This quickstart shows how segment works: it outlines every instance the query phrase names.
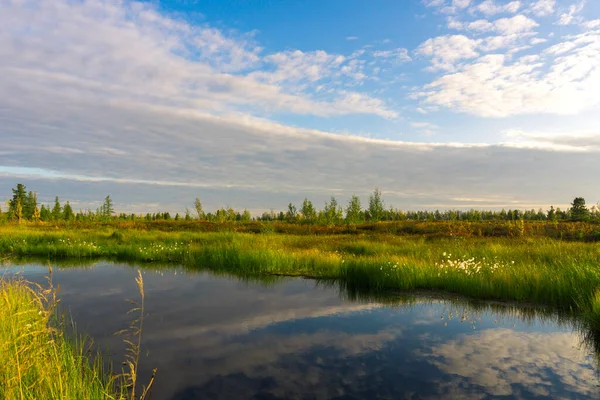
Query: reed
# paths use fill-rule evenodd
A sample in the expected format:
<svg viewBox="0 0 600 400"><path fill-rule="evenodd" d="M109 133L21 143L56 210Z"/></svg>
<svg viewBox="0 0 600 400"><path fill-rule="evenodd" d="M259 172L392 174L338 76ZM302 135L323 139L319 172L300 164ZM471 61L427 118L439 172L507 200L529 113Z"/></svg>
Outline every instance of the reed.
<svg viewBox="0 0 600 400"><path fill-rule="evenodd" d="M19 279L5 279L0 276L0 398L5 400L46 399L85 400L144 400L153 382L154 376L147 386L143 386L141 395L137 398L135 392L142 326L137 319L133 324L137 329L131 333L139 340L135 345L128 340L130 354L138 356L127 358L127 370L119 374L113 373L111 364L104 359L102 355L94 350L92 342L79 335L75 332L68 334L64 318L60 319L57 309L58 304L57 291L52 285L50 277L48 288ZM143 304L143 282L139 274L138 281ZM132 310L143 316L143 307Z"/></svg>
<svg viewBox="0 0 600 400"><path fill-rule="evenodd" d="M600 316L600 302L596 294L600 286L600 243L569 241L544 237L481 237L402 235L387 233L365 233L318 235L305 235L270 233L207 232L124 229L97 229L61 228L53 230L14 226L4 228L0 237L0 253L14 257L35 256L53 260L58 259L78 260L99 259L144 263L164 263L177 264L192 268L231 273L240 276L275 275L302 276L340 281L350 289L385 290L430 290L450 292L480 299L506 300L550 306L560 309Z"/></svg>

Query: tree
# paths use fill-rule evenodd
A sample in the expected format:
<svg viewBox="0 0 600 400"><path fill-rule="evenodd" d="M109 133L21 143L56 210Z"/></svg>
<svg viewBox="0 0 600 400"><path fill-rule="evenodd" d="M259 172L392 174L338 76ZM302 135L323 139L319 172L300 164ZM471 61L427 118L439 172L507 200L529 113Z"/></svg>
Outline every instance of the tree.
<svg viewBox="0 0 600 400"><path fill-rule="evenodd" d="M251 219L251 214L249 210L245 209L241 217L241 221L245 222L249 222Z"/></svg>
<svg viewBox="0 0 600 400"><path fill-rule="evenodd" d="M75 217L73 210L69 202L70 201L67 201L63 209L63 219L66 221L72 221Z"/></svg>
<svg viewBox="0 0 600 400"><path fill-rule="evenodd" d="M571 204L572 206L570 210L571 218L572 221L588 221L590 215L589 211L586 206L585 199L581 197L576 197Z"/></svg>
<svg viewBox="0 0 600 400"><path fill-rule="evenodd" d="M101 215L105 217L112 217L114 213L114 208L112 200L110 196L106 196L106 197L100 211L101 211Z"/></svg>
<svg viewBox="0 0 600 400"><path fill-rule="evenodd" d="M53 208L51 212L51 216L54 221L57 221L61 219L62 215L62 208L59 201L59 197L57 195L55 198L55 203Z"/></svg>
<svg viewBox="0 0 600 400"><path fill-rule="evenodd" d="M382 200L380 191L377 187L369 198L369 213L371 221L377 222L381 220L383 216L384 212L384 204Z"/></svg>
<svg viewBox="0 0 600 400"><path fill-rule="evenodd" d="M49 221L51 218L51 213L49 208L42 204L40 210L40 220L43 221Z"/></svg>
<svg viewBox="0 0 600 400"><path fill-rule="evenodd" d="M199 197L196 197L194 204L194 207L197 215L197 219L200 220L205 220L206 218L206 216L203 210L202 204Z"/></svg>
<svg viewBox="0 0 600 400"><path fill-rule="evenodd" d="M346 208L346 222L350 224L355 224L361 222L363 219L361 202L359 197L353 194Z"/></svg>
<svg viewBox="0 0 600 400"><path fill-rule="evenodd" d="M310 201L306 198L305 198L302 205L301 210L302 215L304 220L308 222L308 223L312 223L316 220L317 214L311 201Z"/></svg>
<svg viewBox="0 0 600 400"><path fill-rule="evenodd" d="M297 217L298 215L296 207L290 202L288 205L288 210L285 216L286 220L289 222L293 222L297 220Z"/></svg>
<svg viewBox="0 0 600 400"><path fill-rule="evenodd" d="M37 207L37 203L34 208L32 216L32 220L36 222L40 221L41 217L41 213L39 208Z"/></svg>
<svg viewBox="0 0 600 400"><path fill-rule="evenodd" d="M23 215L23 206L27 203L27 199L26 186L22 184L17 184L16 188L12 189L13 195L12 199L9 202L9 208L8 212L10 216L16 217L17 211L17 205L20 204L21 208L21 219Z"/></svg>
<svg viewBox="0 0 600 400"><path fill-rule="evenodd" d="M339 206L337 201L334 196L331 196L329 203L326 203L323 211L323 215L325 222L329 225L334 225L340 222L342 218L343 212L341 207Z"/></svg>
<svg viewBox="0 0 600 400"><path fill-rule="evenodd" d="M554 221L553 222L557 220L557 215L555 210L553 206L551 206L549 210L547 212L547 220L552 221Z"/></svg>
<svg viewBox="0 0 600 400"><path fill-rule="evenodd" d="M14 216L18 222L19 223L21 223L23 216L23 210L20 199L18 199L15 207Z"/></svg>
<svg viewBox="0 0 600 400"><path fill-rule="evenodd" d="M26 219L32 219L33 214L34 210L37 205L37 196L35 192L29 191L26 197L24 202L22 203L23 207L23 217Z"/></svg>

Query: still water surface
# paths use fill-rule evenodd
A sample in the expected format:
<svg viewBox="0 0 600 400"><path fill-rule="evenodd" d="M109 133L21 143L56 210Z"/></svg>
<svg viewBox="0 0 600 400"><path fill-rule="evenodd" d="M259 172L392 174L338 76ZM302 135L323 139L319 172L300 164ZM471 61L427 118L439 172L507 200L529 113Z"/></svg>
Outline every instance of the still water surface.
<svg viewBox="0 0 600 400"><path fill-rule="evenodd" d="M573 326L553 316L504 306L478 305L429 297L392 297L386 300L350 300L340 289L304 279L283 279L271 284L242 282L238 279L173 268L157 270L144 268L143 273L146 290L146 317L140 379L149 378L152 368L159 368L151 399L183 400L200 399L429 399L445 398L476 399L492 398L583 399L600 397L594 359ZM126 327L132 315L125 315L131 306L125 298L137 299L134 267L119 264L99 263L87 268L54 268L53 282L60 287L61 306L70 311L79 330L88 334L117 361L122 361L122 339L112 334ZM34 281L43 282L49 271L41 265L11 266L8 274L19 273Z"/></svg>

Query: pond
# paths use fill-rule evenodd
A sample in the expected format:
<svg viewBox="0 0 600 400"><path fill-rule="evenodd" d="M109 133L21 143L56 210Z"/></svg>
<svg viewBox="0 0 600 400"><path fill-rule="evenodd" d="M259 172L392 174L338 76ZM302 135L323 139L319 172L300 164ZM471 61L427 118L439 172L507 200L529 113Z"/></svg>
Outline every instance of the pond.
<svg viewBox="0 0 600 400"><path fill-rule="evenodd" d="M529 398L552 399L599 398L596 358L573 323L547 311L496 304L476 303L438 296L376 296L349 294L339 287L299 278L283 278L260 283L181 269L142 267L145 286L147 315L143 335L140 380L148 380L154 367L158 369L151 399L183 400L194 399L342 399ZM53 268L53 283L60 286L61 308L71 313L79 331L89 334L100 347L111 353L114 361L122 362L123 348L122 337L112 335L127 326L133 316L126 312L132 307L125 299L139 300L135 282L136 267L101 262L87 267ZM49 270L40 264L8 267L7 274L22 274L29 280L44 282Z"/></svg>

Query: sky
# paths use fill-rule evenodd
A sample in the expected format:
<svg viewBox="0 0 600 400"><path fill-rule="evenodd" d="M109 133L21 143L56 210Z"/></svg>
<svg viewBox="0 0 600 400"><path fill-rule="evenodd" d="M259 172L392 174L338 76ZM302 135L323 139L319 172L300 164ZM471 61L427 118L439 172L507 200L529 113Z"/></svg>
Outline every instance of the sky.
<svg viewBox="0 0 600 400"><path fill-rule="evenodd" d="M225 206L253 211L284 210L289 202L299 205L306 196L319 207L332 195L344 204L353 193L365 203L376 186L381 189L386 205L404 209L482 209L567 207L574 197L584 197L589 205L600 203L600 0L417 0L337 1L199 0L139 1L117 0L0 0L0 199L8 198L18 182L37 192L41 202L51 202L57 195L79 209L95 209L110 194L118 212L182 211L200 196L206 211Z"/></svg>

